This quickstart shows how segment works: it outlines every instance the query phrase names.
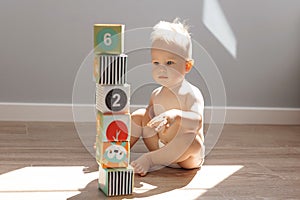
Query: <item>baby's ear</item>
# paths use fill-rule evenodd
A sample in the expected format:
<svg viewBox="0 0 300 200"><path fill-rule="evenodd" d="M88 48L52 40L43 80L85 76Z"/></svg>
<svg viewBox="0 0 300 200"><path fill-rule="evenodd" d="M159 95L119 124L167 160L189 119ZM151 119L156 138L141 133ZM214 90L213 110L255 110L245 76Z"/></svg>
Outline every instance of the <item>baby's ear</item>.
<svg viewBox="0 0 300 200"><path fill-rule="evenodd" d="M186 62L186 73L190 72L190 71L192 68L194 64L194 60L192 59L187 61Z"/></svg>

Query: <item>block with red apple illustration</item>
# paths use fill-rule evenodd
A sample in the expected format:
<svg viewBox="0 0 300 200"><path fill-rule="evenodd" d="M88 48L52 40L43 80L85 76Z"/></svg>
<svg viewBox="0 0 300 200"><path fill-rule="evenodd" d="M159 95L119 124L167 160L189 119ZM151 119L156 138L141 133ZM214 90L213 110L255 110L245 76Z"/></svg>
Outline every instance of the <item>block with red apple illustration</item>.
<svg viewBox="0 0 300 200"><path fill-rule="evenodd" d="M96 125L97 127L97 139L99 142L103 142L124 141L129 141L130 139L130 125L131 121L129 113L124 114L114 115L104 114L99 111L97 113Z"/></svg>

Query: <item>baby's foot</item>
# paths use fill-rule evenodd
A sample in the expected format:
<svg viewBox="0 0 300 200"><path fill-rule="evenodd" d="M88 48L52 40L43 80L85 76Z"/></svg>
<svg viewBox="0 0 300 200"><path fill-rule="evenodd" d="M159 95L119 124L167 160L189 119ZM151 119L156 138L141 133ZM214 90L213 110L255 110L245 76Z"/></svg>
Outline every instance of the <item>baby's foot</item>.
<svg viewBox="0 0 300 200"><path fill-rule="evenodd" d="M152 165L152 162L150 157L147 153L145 154L144 154L136 160L131 162L131 164L134 168L134 172L139 174L141 176L146 176L147 173Z"/></svg>

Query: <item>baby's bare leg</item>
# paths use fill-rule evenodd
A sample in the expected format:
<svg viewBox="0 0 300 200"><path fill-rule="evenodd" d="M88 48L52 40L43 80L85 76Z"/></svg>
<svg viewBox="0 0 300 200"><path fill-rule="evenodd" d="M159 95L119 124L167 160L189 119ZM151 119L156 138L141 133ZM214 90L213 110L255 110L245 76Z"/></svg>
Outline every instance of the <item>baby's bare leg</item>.
<svg viewBox="0 0 300 200"><path fill-rule="evenodd" d="M142 118L141 119L142 137L145 144L149 151L153 151L159 148L158 143L158 136L154 129L147 126L147 123L151 120L150 115L148 110L144 109L143 112ZM142 114L142 111L140 111L140 114Z"/></svg>
<svg viewBox="0 0 300 200"><path fill-rule="evenodd" d="M196 152L194 148L198 144L194 142L196 135L193 133L187 133L183 134L178 134L172 141L165 146L152 152L146 153L136 160L132 162L132 164L137 172L142 176L145 176L151 167L155 165L162 165L167 166L173 163L177 163L182 164L182 167L193 168L199 167L196 162L193 162L198 158L194 157L196 153L200 154L200 148L198 152ZM185 160L193 158L195 160L189 162Z"/></svg>
<svg viewBox="0 0 300 200"><path fill-rule="evenodd" d="M154 130L153 128L149 128L148 126L144 126L143 129L143 140L145 144L149 151L154 151L158 149L159 149L159 142L158 144L159 139L158 135Z"/></svg>
<svg viewBox="0 0 300 200"><path fill-rule="evenodd" d="M148 127L147 124L150 120L150 118L146 110L147 109L139 109L131 114L131 137L130 142L131 148L138 140L142 135L145 144L149 150L149 151L153 151L159 148L158 143L158 136L156 132L151 128Z"/></svg>
<svg viewBox="0 0 300 200"><path fill-rule="evenodd" d="M145 115L146 109L140 109L138 110L137 110L131 114L131 131L130 146L132 147L139 139L142 135L143 130L142 123L144 115Z"/></svg>
<svg viewBox="0 0 300 200"><path fill-rule="evenodd" d="M177 161L178 165L182 167L183 168L187 169L200 168L204 161L204 147L199 136L196 136L195 140L193 142L190 146L185 152Z"/></svg>
<svg viewBox="0 0 300 200"><path fill-rule="evenodd" d="M159 148L158 141L158 136L156 132L151 128L148 127L147 124L150 120L150 118L146 110L142 111L142 110L137 111L139 112L134 112L132 115L132 134L130 143L133 145L136 143L140 136L142 136L145 144L149 151L153 151L158 149ZM131 164L134 168L135 172L140 174L143 175L145 170L143 169L149 169L148 165L149 166L153 166L152 165L151 159L148 158L146 153L137 159L140 161L135 161L131 162Z"/></svg>

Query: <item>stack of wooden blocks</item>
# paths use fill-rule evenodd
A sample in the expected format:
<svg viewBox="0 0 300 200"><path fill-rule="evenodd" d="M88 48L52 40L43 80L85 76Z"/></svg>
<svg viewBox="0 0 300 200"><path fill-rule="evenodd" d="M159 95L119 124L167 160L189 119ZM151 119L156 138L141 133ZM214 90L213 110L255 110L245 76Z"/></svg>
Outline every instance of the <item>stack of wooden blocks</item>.
<svg viewBox="0 0 300 200"><path fill-rule="evenodd" d="M127 195L133 192L133 182L134 175L133 168L129 165L130 155L130 141L131 121L129 109L130 91L130 86L127 82L127 55L124 54L124 25L118 24L94 24L94 78L96 82L96 104L97 114L96 159L99 165L99 188L108 196Z"/></svg>

